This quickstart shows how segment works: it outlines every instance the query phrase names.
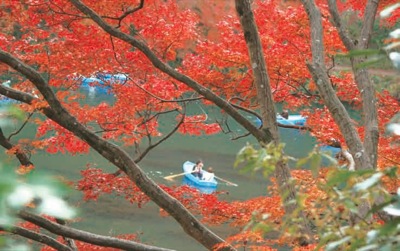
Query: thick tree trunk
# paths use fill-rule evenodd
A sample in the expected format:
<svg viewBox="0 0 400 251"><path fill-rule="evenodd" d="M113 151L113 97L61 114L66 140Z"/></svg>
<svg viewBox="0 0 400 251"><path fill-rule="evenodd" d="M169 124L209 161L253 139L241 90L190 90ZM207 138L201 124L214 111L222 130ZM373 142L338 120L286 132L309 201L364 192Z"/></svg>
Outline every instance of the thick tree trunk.
<svg viewBox="0 0 400 251"><path fill-rule="evenodd" d="M377 114L376 100L375 89L366 69L360 69L356 68L358 64L357 59L353 59L352 62L353 70L355 74L355 79L362 96L363 106L363 124L365 128L364 142L365 154L370 160L372 167L376 168L377 165L379 133ZM379 3L379 0L368 0L364 13L363 27L362 28L357 49L367 49L369 46Z"/></svg>
<svg viewBox="0 0 400 251"><path fill-rule="evenodd" d="M320 11L313 0L301 0L308 14L311 30L312 63L308 65L310 71L327 108L328 108L345 139L347 145L355 161L355 169L369 169L373 168L373 163L376 163L378 138L378 133L376 107L375 94L367 72L363 69L356 69L354 63L359 61L353 61L353 69L355 72L355 78L363 100L363 105L364 123L366 134L363 144L356 129L343 105L338 98L330 82L325 62L322 20ZM355 49L355 43L348 35L347 31L342 23L334 1L330 0L329 5L332 17L332 21L338 29L342 40L348 49ZM363 27L361 37L361 48L366 47L372 30L373 20L370 13L377 13L371 0L367 5L366 22ZM366 216L370 208L369 203L362 203L359 207L359 215L363 218ZM372 156L373 162L371 162L370 156Z"/></svg>
<svg viewBox="0 0 400 251"><path fill-rule="evenodd" d="M361 93L362 97L362 117L364 129L364 150L365 148L364 158L368 159L368 165L360 168L376 168L377 164L379 135L377 112L376 102L377 103L374 86L372 82L366 69L358 69L357 67L363 60L352 59L352 65L353 71L355 75L355 80Z"/></svg>
<svg viewBox="0 0 400 251"><path fill-rule="evenodd" d="M372 167L370 163L369 158L365 153L365 150L361 140L355 127L352 123L351 119L345 108L337 96L332 86L327 72L327 68L325 62L324 46L322 20L320 11L313 0L302 0L304 6L309 17L311 30L311 39L312 61L308 66L319 91L326 105L344 137L347 145L349 148L350 152L354 157L356 169L366 169Z"/></svg>
<svg viewBox="0 0 400 251"><path fill-rule="evenodd" d="M266 138L257 138L262 146L269 142L268 138L271 138L274 144L279 144L280 138L276 120L276 112L271 89L269 77L259 34L252 10L250 0L235 0L236 10L239 16L250 58L250 62L253 72L254 80L257 92L257 99L260 105L261 113L263 124L262 130L270 137ZM296 194L293 183L291 181L290 169L285 161L281 161L276 165L275 174L279 187L280 193L284 202L284 207L287 215L293 215L295 211L298 207L297 203L293 203L296 199ZM307 242L311 241L312 236L310 227L302 212L299 212L299 217L304 220L299 224L305 237L300 242Z"/></svg>
<svg viewBox="0 0 400 251"><path fill-rule="evenodd" d="M377 164L377 153L378 149L379 133L377 117L376 99L375 90L367 69L361 69L357 67L363 60L359 58L352 58L351 61L356 84L361 93L362 101L362 105L363 125L365 129L364 142L365 153L364 154L369 160L369 165L363 168L367 168L371 166L376 168ZM333 24L335 25L344 44L349 51L354 50L363 50L368 48L377 11L379 1L368 1L364 13L364 18L360 36L357 40L351 38L345 24L343 24L339 14L335 0L329 0L328 2Z"/></svg>

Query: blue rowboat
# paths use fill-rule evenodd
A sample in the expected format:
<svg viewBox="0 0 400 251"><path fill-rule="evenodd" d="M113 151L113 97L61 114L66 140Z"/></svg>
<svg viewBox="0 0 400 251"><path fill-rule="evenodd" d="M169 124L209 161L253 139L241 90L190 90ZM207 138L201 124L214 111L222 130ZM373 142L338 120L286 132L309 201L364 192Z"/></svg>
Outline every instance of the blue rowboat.
<svg viewBox="0 0 400 251"><path fill-rule="evenodd" d="M304 117L301 115L289 115L288 119L283 118L282 116L278 114L277 117L277 122L281 124L288 125L293 125L304 126L306 123L306 117ZM261 126L261 120L257 118L256 117L255 125L257 126Z"/></svg>
<svg viewBox="0 0 400 251"><path fill-rule="evenodd" d="M0 96L0 104L3 105L7 105L19 103L20 102L13 99L7 98L9 97L4 97Z"/></svg>
<svg viewBox="0 0 400 251"><path fill-rule="evenodd" d="M282 116L278 115L277 118L277 122L283 124L291 125L295 125L304 126L306 122L306 118L300 115L289 115L288 119L283 118Z"/></svg>
<svg viewBox="0 0 400 251"><path fill-rule="evenodd" d="M123 74L111 74L97 73L95 77L91 77L87 78L85 77L82 79L81 88L98 93L108 94L112 91L110 86L106 84L106 82L112 84L121 84L127 81L127 75Z"/></svg>
<svg viewBox="0 0 400 251"><path fill-rule="evenodd" d="M218 184L217 180L213 177L212 179L208 181L204 180L201 180L193 175L191 173L195 164L195 163L189 161L185 161L183 165L183 170L186 174L184 175L182 183L198 189L200 192L208 194L215 192L216 189ZM204 177L211 173L204 170L202 171Z"/></svg>

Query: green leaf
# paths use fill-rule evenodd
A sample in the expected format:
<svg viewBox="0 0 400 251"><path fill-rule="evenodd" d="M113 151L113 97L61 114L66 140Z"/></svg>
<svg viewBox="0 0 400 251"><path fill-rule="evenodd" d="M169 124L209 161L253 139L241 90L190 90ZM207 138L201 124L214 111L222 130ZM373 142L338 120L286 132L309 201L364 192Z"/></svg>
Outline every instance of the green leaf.
<svg viewBox="0 0 400 251"><path fill-rule="evenodd" d="M372 230L368 231L366 235L367 239L367 241L366 239L367 243L371 243L376 240L376 239L378 235L379 234L377 230L373 229L375 230Z"/></svg>
<svg viewBox="0 0 400 251"><path fill-rule="evenodd" d="M309 157L304 157L306 158L302 158L297 161L296 165L297 169L298 167L302 167L302 166L306 165L309 160Z"/></svg>
<svg viewBox="0 0 400 251"><path fill-rule="evenodd" d="M316 153L315 153L311 155L310 160L310 168L312 173L314 177L317 177L319 172L319 167L321 166L322 156L320 154Z"/></svg>
<svg viewBox="0 0 400 251"><path fill-rule="evenodd" d="M383 210L390 215L395 216L400 216L400 207L397 206L397 207L393 205L389 205L385 207L384 206Z"/></svg>
<svg viewBox="0 0 400 251"><path fill-rule="evenodd" d="M274 229L271 225L262 223L260 223L256 224L253 228L253 231L261 231L265 234L274 230Z"/></svg>
<svg viewBox="0 0 400 251"><path fill-rule="evenodd" d="M378 250L379 246L376 244L370 244L372 245L368 245L361 248L357 249L357 251L363 251Z"/></svg>
<svg viewBox="0 0 400 251"><path fill-rule="evenodd" d="M338 250L340 246L351 240L352 237L351 236L347 236L337 241L333 242L327 244L325 248L326 251L334 250Z"/></svg>
<svg viewBox="0 0 400 251"><path fill-rule="evenodd" d="M365 180L361 182L356 184L353 186L353 190L357 192L362 190L366 190L374 185L378 183L383 175L384 174L379 172L372 175L372 176Z"/></svg>
<svg viewBox="0 0 400 251"><path fill-rule="evenodd" d="M351 171L343 169L338 169L331 173L332 174L328 177L327 184L328 186L332 186L343 183L347 183L349 179L350 179L353 177L357 177L362 176L366 174L369 174L375 172L372 170L363 170Z"/></svg>
<svg viewBox="0 0 400 251"><path fill-rule="evenodd" d="M320 154L325 158L333 165L337 165L338 162L336 158L332 157L333 156L329 153L321 152Z"/></svg>
<svg viewBox="0 0 400 251"><path fill-rule="evenodd" d="M369 212L373 214L374 213L378 212L389 205L397 201L395 198L392 198L392 199L380 204L374 204Z"/></svg>
<svg viewBox="0 0 400 251"><path fill-rule="evenodd" d="M389 17L392 13L393 12L398 8L400 8L400 3L395 3L397 4L394 4L385 8L380 12L380 16L381 18L385 18Z"/></svg>
<svg viewBox="0 0 400 251"><path fill-rule="evenodd" d="M8 112L10 116L20 120L23 120L25 117L25 112L18 107L16 106L11 106L8 108Z"/></svg>
<svg viewBox="0 0 400 251"><path fill-rule="evenodd" d="M400 223L400 218L398 217L390 221L385 223L385 225L380 229L379 234L381 236L390 235L388 234L395 232L393 231L397 231L398 226Z"/></svg>

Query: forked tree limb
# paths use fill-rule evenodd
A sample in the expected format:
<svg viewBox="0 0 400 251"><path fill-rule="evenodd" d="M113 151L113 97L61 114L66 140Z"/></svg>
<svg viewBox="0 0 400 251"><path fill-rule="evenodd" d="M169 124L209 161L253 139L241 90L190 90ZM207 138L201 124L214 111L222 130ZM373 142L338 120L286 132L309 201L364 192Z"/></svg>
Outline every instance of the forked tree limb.
<svg viewBox="0 0 400 251"><path fill-rule="evenodd" d="M23 166L28 166L33 165L28 156L22 151L18 149L15 151L15 155L16 157ZM12 144L5 136L3 132L1 126L0 128L0 145L6 149L8 150L12 149L15 145Z"/></svg>
<svg viewBox="0 0 400 251"><path fill-rule="evenodd" d="M331 20L332 24L338 29L338 33L343 43L349 51L355 48L355 43L353 40L350 36L346 25L345 25L341 19L340 14L337 7L337 3L336 0L328 0L328 4L330 13L332 17Z"/></svg>
<svg viewBox="0 0 400 251"><path fill-rule="evenodd" d="M250 58L250 62L252 69L257 92L257 98L261 108L261 115L263 123L262 130L269 132L274 144L280 143L280 137L276 121L277 119L275 107L272 94L269 76L259 33L251 6L251 0L235 0L235 6L239 17ZM292 202L297 201L296 189L291 181L291 175L289 167L286 161L279 160L276 166L274 173L276 179L279 187L279 192L283 199L283 206L287 214L300 219L298 225L302 235L299 239L300 245L306 245L314 241L310 225L303 212L298 210L299 205Z"/></svg>
<svg viewBox="0 0 400 251"><path fill-rule="evenodd" d="M27 229L18 226L6 227L0 225L0 231L3 231L15 234L34 241L44 244L57 250L64 251L74 251L71 248L59 242L53 238L41 233L37 233Z"/></svg>
<svg viewBox="0 0 400 251"><path fill-rule="evenodd" d="M377 149L377 143L373 145L375 138L370 138L366 149L364 146L356 128L351 122L350 116L344 106L340 101L331 85L329 77L327 73L327 68L325 64L325 59L323 33L322 19L320 11L314 0L301 0L308 16L311 29L311 40L312 62L307 64L307 66L320 93L323 98L324 103L332 115L344 138L352 156L354 156L355 170L366 169L372 169L373 165L370 160L369 154L373 151L373 148ZM364 201L358 207L360 217L366 217L370 209L370 204ZM363 108L371 108L364 102L371 102L375 105L376 100L370 100L372 94L369 89L367 90L360 89L361 94L364 91L369 93L363 96ZM365 121L367 129L373 127L374 119L372 118L376 115L372 109L371 114L365 116L371 116L363 120ZM361 72L356 70L356 81L359 86L364 85L357 80L361 75L362 79L368 78L367 72L361 68ZM353 223L360 219L352 217ZM368 135L373 135L373 130L365 134ZM362 111L365 114L367 110Z"/></svg>
<svg viewBox="0 0 400 251"><path fill-rule="evenodd" d="M160 60L154 52L144 43L140 41L133 36L129 35L110 25L95 12L79 0L69 0L78 10L87 15L107 33L131 45L136 48L144 54L156 68L173 78L183 83L223 110L239 123L256 138L261 141L269 142L271 141L270 134L266 134L264 131L260 130L243 116L228 102L211 91L211 90L200 84L191 78L179 72L171 67L166 63Z"/></svg>
<svg viewBox="0 0 400 251"><path fill-rule="evenodd" d="M168 133L156 142L155 143L151 143L149 140L149 144L143 152L137 157L136 157L134 161L135 163L139 163L150 151L172 136L179 128L183 123L185 118L185 108L183 112L182 111L182 116L180 120L169 133ZM122 170L120 169L113 173L114 176L118 176L122 174Z"/></svg>
<svg viewBox="0 0 400 251"><path fill-rule="evenodd" d="M377 162L379 135L377 111L377 104L374 85L369 76L368 70L363 68L357 67L365 60L360 57L352 57L351 60L355 81L362 97L362 119L365 133L364 136L364 142L365 154L370 160L372 168L377 166ZM347 29L340 17L340 14L337 8L337 3L333 0L329 0L328 3L330 13L331 13L333 25L338 29L340 37L348 51L355 50L364 50L368 48L377 12L379 1L375 0L368 0L364 12L364 19L361 23L362 25L360 36L357 38L351 38Z"/></svg>
<svg viewBox="0 0 400 251"><path fill-rule="evenodd" d="M313 0L301 0L306 10L308 16L311 29L311 40L312 60L313 61L307 64L308 68L319 91L321 96L323 97L324 103L330 112L345 139L346 143L350 150L350 152L355 158L356 169L360 169L371 168L368 156L365 156L365 150L356 128L353 124L349 115L346 109L337 96L330 82L329 76L327 74L327 68L325 64L324 44L323 35L322 19L320 11ZM363 158L358 157L360 154L364 154Z"/></svg>
<svg viewBox="0 0 400 251"><path fill-rule="evenodd" d="M207 248L211 249L217 244L224 243L224 240L209 229L191 214L189 210L185 208L183 204L166 192L147 176L143 171L123 149L112 143L105 140L94 133L84 126L63 107L46 81L39 72L10 54L4 51L0 50L0 61L8 65L28 78L36 87L50 105L40 109L47 117L66 129L90 145L97 152L116 166L126 173L130 180L134 182L147 196L170 215L181 225L185 232ZM12 94L22 100L27 100L31 99L29 103L32 102L31 96L22 94L11 90ZM5 92L11 92L0 85L0 93L4 95ZM232 247L227 245L223 250L236 250Z"/></svg>
<svg viewBox="0 0 400 251"><path fill-rule="evenodd" d="M167 249L154 246L147 245L140 243L132 241L119 239L117 238L95 234L65 226L59 224L51 221L45 218L26 211L22 211L18 213L19 217L38 226L47 230L52 233L88 243L99 246L116 248L124 250L132 250L155 251L172 251L171 249Z"/></svg>

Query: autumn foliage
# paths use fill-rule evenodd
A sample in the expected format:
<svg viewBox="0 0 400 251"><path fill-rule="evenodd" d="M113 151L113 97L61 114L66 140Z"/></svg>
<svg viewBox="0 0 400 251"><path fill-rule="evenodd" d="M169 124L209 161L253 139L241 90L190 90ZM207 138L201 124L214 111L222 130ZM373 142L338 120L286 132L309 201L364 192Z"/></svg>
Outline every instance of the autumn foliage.
<svg viewBox="0 0 400 251"><path fill-rule="evenodd" d="M0 3L0 49L11 53L43 74L56 94L62 105L81 123L101 137L123 146L135 146L149 139L159 139L170 133L160 130L162 121L167 117L178 133L191 135L214 134L226 129L223 125L209 119L206 113L186 114L186 105L199 101L205 106L212 106L210 102L199 96L189 87L155 68L138 49L120 39L111 36L66 0L42 1L22 1L8 0ZM146 0L143 8L129 14L140 2L123 0L109 1L88 0L83 2L95 11L112 26L143 41L160 59L171 67L197 81L218 95L235 104L255 112L259 107L248 52L232 1L174 1ZM274 100L292 111L300 111L302 115L307 117L307 125L321 144L332 138L339 139L343 145L344 140L330 113L326 108L306 65L311 56L310 39L310 29L306 12L299 1L254 1L254 11L268 67ZM219 200L218 194L204 195L187 186L173 187L161 186L164 190L180 201L207 224L229 224L241 230L252 220L267 213L273 225L280 226L284 215L281 199L272 187L271 196L231 202ZM341 101L356 114L360 113L362 103L351 73L335 71L335 55L348 52L339 37L337 29L330 23L330 16L326 1L317 1L323 16L326 62L331 68L329 74L332 85ZM84 193L84 200L95 200L102 194L114 193L141 207L149 201L148 197L124 175L113 175L89 166L81 172L82 178L75 186ZM19 142L33 149L44 150L52 154L87 154L90 150L89 145L56 123L40 115L29 121L37 127L36 135L29 141ZM118 74L127 75L126 82L103 81L108 88L108 101L89 102L80 88L83 78L100 74ZM48 105L36 88L23 76L1 64L0 75L12 80L12 88L38 96L31 104L18 104L26 113L39 112ZM271 250L267 246L277 244L296 245L285 232L280 238L265 239L261 233L246 231L228 239L237 246L246 246L255 250ZM298 170L291 172L297 181L298 189L309 195L305 201L306 207L312 207L315 200L323 198L327 194L318 188L318 180L324 183L328 170L323 170L316 180L309 171ZM379 141L378 169L384 169L400 164L399 145L395 143L396 138L382 135ZM383 132L388 121L400 108L400 103L386 92L377 93L379 130ZM350 20L363 16L365 1L354 0L343 3L338 0L339 10L344 13L351 9ZM352 120L362 138L364 127L357 116ZM392 193L398 186L398 181L387 179L385 183ZM399 14L398 10L390 19L381 25L393 25ZM12 155L22 148L18 146L7 152ZM380 3L380 9L393 2L388 0ZM82 250L91 250L83 244L79 244ZM100 83L92 83L93 87L98 87Z"/></svg>
<svg viewBox="0 0 400 251"><path fill-rule="evenodd" d="M23 60L36 66L37 70L51 73L50 84L58 90L57 94L64 105L80 122L99 130L104 138L119 140L128 145L139 143L145 135L160 136L158 121L161 113L182 109L182 103L168 101L183 99L192 92L187 87L154 69L140 51L131 49L130 45L110 36L88 19L82 17L68 1L52 1L48 3L33 4L29 2L2 4L2 14L8 22L3 21L4 29L0 46L5 50L18 52ZM226 0L214 5L205 1L193 2L191 6L187 3L168 3L160 1L147 1L143 9L120 20L116 18L135 5L124 1L114 2L111 7L97 1L85 2L109 22L127 33L140 36L164 61L169 62L179 70L229 100L233 98L241 105L253 109L257 107L246 47L239 33L240 25L232 6ZM274 96L276 102L284 102L292 111L322 103L305 64L310 55L309 28L306 15L301 5L295 2L283 4L279 1L259 1L254 10L264 48ZM82 95L78 92L81 76L89 76L96 72L125 74L130 77L122 84L107 83L115 97L113 104L101 103L96 106L82 103ZM46 139L49 152L87 152L88 148L52 122L35 120L39 124L38 138L53 130L55 135ZM318 108L309 108L301 110L308 118L308 125L316 130L315 136L323 142L330 137L340 138L329 113ZM341 100L359 109L359 95L355 90L351 74L337 74L332 71L331 80ZM326 52L329 56L346 52L335 29L329 24L327 5L321 1L320 6L324 16ZM187 118L179 131L196 135L200 133L215 133L220 130L219 126L208 121L201 114ZM396 101L383 93L379 109L382 127L398 109ZM34 91L29 82L13 74L16 89L30 92ZM340 7L344 11L350 8L362 15L363 1L351 1ZM43 105L39 103L29 107L23 106L29 110L38 109ZM213 6L214 11L198 10L206 6ZM333 68L335 62L327 59ZM214 15L219 11L226 15Z"/></svg>

